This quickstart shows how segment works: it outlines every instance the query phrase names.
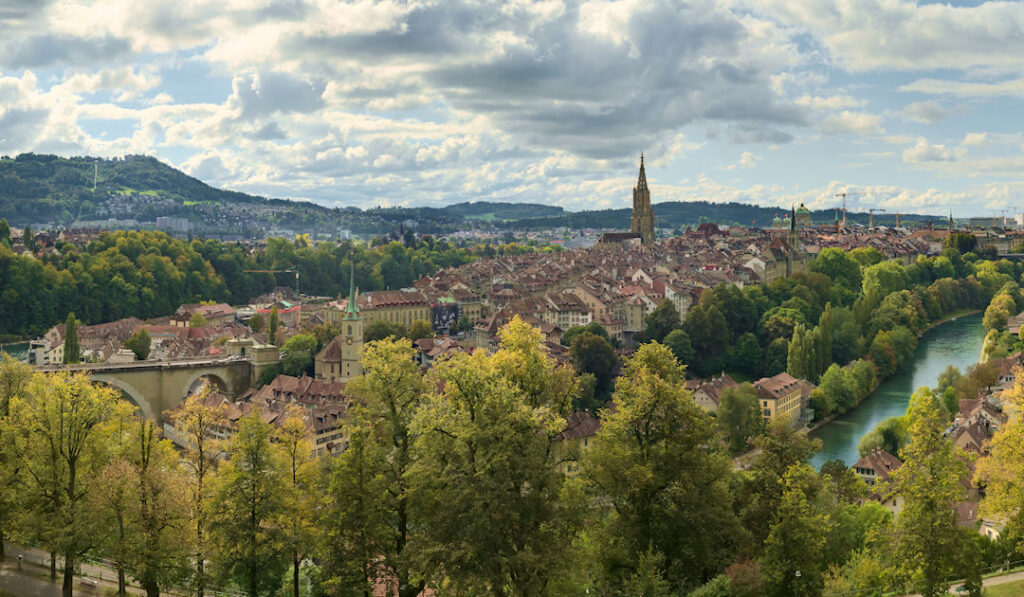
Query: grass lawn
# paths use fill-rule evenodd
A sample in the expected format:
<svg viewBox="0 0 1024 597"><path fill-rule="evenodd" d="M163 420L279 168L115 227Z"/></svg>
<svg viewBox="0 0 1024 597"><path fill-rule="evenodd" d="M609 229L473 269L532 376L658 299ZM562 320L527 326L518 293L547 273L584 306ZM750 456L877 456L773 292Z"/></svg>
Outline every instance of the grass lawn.
<svg viewBox="0 0 1024 597"><path fill-rule="evenodd" d="M1017 597L1024 594L1024 580L1015 581L984 588L983 593L983 597Z"/></svg>

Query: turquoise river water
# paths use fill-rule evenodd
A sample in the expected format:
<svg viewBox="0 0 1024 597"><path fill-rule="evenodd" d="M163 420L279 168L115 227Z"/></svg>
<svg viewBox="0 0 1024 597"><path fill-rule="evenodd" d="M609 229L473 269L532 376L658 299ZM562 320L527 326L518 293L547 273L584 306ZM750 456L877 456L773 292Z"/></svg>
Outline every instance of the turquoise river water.
<svg viewBox="0 0 1024 597"><path fill-rule="evenodd" d="M985 335L981 312L961 317L941 324L925 332L920 339L912 362L900 372L886 380L856 408L810 434L823 440L823 449L812 457L811 463L817 470L826 460L840 458L848 465L853 465L858 459L857 445L861 437L886 418L905 414L911 394L920 386L936 386L938 375L951 363L963 371L978 360Z"/></svg>

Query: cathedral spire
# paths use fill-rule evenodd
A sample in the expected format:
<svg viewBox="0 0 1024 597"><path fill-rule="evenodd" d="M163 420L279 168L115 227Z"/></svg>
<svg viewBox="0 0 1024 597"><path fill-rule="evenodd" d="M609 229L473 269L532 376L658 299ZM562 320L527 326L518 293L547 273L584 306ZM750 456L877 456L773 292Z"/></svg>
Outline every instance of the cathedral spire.
<svg viewBox="0 0 1024 597"><path fill-rule="evenodd" d="M639 176L638 178L637 189L647 189L647 184L645 172L644 161L643 153L641 153Z"/></svg>

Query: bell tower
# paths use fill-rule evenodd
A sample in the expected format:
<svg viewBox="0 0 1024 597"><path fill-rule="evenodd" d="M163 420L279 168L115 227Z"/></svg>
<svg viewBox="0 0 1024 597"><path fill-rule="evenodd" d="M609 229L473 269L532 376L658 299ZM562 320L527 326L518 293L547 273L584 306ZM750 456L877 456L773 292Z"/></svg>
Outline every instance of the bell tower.
<svg viewBox="0 0 1024 597"><path fill-rule="evenodd" d="M338 339L341 351L340 378L345 379L358 376L362 374L360 359L363 342L364 322L359 313L354 283L354 263L350 276L350 290L348 303L346 311L341 321L342 333Z"/></svg>

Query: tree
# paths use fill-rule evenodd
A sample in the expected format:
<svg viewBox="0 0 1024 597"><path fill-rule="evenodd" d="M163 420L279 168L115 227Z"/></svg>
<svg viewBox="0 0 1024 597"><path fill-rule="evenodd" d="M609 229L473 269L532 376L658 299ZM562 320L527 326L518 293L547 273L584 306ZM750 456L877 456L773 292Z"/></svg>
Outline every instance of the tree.
<svg viewBox="0 0 1024 597"><path fill-rule="evenodd" d="M432 338L435 336L434 331L430 322L425 320L414 320L408 329L407 336L409 340L414 341L425 338Z"/></svg>
<svg viewBox="0 0 1024 597"><path fill-rule="evenodd" d="M956 250L961 255L976 251L977 247L977 238L972 234L964 232L956 232L949 235L945 242L945 246Z"/></svg>
<svg viewBox="0 0 1024 597"><path fill-rule="evenodd" d="M78 335L78 322L73 312L68 314L65 324L65 335L63 357L63 364L76 364L80 362L80 357L81 353Z"/></svg>
<svg viewBox="0 0 1024 597"><path fill-rule="evenodd" d="M756 377L761 372L763 355L761 347L756 337L753 333L747 332L739 337L735 345L732 357L732 367L735 369L752 377Z"/></svg>
<svg viewBox="0 0 1024 597"><path fill-rule="evenodd" d="M189 320L189 326L194 328L203 327L207 325L207 321L205 317L200 312L196 311L191 316Z"/></svg>
<svg viewBox="0 0 1024 597"><path fill-rule="evenodd" d="M191 473L188 496L193 534L190 542L194 547L195 570L192 581L198 597L203 597L209 576L205 565L210 556L209 549L209 526L214 497L212 480L218 463L224 454L221 441L216 437L227 422L225 407L205 404L210 392L209 388L187 398L180 411L171 411L171 421L181 433L187 447L182 461Z"/></svg>
<svg viewBox="0 0 1024 597"><path fill-rule="evenodd" d="M671 331L680 327L681 323L679 313L672 301L668 300L664 300L650 313L644 318L645 328L641 333L639 338L640 342L648 342L652 341L663 342L665 338Z"/></svg>
<svg viewBox="0 0 1024 597"><path fill-rule="evenodd" d="M417 521L412 518L408 473L414 462L412 421L430 388L413 359L415 349L398 339L380 341L364 346L362 359L363 375L350 380L346 389L357 405L344 426L351 445L333 468L326 528L332 544L324 570L331 586L354 591L363 591L383 568L396 581L400 597L416 597L426 584L407 548Z"/></svg>
<svg viewBox="0 0 1024 597"><path fill-rule="evenodd" d="M986 485L986 496L981 508L981 514L987 519L1005 522L1013 537L1024 537L1024 486L1019 482L1024 476L1024 421L1018 415L1011 418L992 436L989 455L978 460L975 480ZM1019 370L1012 390L1003 394L1010 412L1020 412L1024 405L1024 377ZM1024 544L1017 539L1016 549L1024 552Z"/></svg>
<svg viewBox="0 0 1024 597"><path fill-rule="evenodd" d="M134 353L137 360L146 360L150 354L151 346L151 337L144 327L140 327L136 332L123 343L124 347L129 349Z"/></svg>
<svg viewBox="0 0 1024 597"><path fill-rule="evenodd" d="M909 441L901 453L903 464L891 474L888 485L885 489L886 495L902 495L904 507L896 518L892 542L893 574L899 586L912 586L925 597L935 597L946 594L946 580L955 571L960 549L956 520L955 505L963 498L964 490L960 483L967 471L960 452L944 435L947 420L937 401L926 391L918 390L911 399L907 414L909 421Z"/></svg>
<svg viewBox="0 0 1024 597"><path fill-rule="evenodd" d="M683 327L689 337L695 352L693 362L689 364L691 369L697 376L704 377L721 372L725 364L724 356L729 343L729 330L725 318L716 305L712 304L699 303L690 309Z"/></svg>
<svg viewBox="0 0 1024 597"><path fill-rule="evenodd" d="M572 341L575 336L584 332L588 332L611 342L610 338L607 331L603 326L596 322L592 322L584 326L573 326L566 330L561 339L561 343L566 346L571 346Z"/></svg>
<svg viewBox="0 0 1024 597"><path fill-rule="evenodd" d="M615 412L605 412L593 447L585 453L583 468L599 502L609 509L599 521L594 541L598 548L602 579L610 592L619 593L628 587L630 576L642 568L637 556L651 549L664 559L660 574L673 590L696 586L718 574L733 559L742 533L732 509L732 498L728 488L730 461L721 454L707 448L715 443L715 433L708 415L697 406L683 385L684 373L669 350L657 343L642 345L626 365L615 389ZM702 533L678 533L677 528L702 528Z"/></svg>
<svg viewBox="0 0 1024 597"><path fill-rule="evenodd" d="M106 457L104 449L109 434L104 425L113 416L117 399L113 390L93 385L84 374L73 375L65 371L53 374L34 376L23 398L14 398L11 403L11 425L21 431L18 448L25 490L26 515L33 523L47 526L40 533L51 550L64 555L65 567L62 594L66 597L72 597L75 569L80 557L94 547L97 535L96 518L87 506L89 494L94 490Z"/></svg>
<svg viewBox="0 0 1024 597"><path fill-rule="evenodd" d="M23 238L23 243L26 249L34 254L38 250L38 246L36 242L35 243L35 238L30 226L26 225L23 231L22 240Z"/></svg>
<svg viewBox="0 0 1024 597"><path fill-rule="evenodd" d="M803 324L797 324L788 348L787 365L787 372L795 378L805 380L812 380L816 377L815 372L816 362L812 334Z"/></svg>
<svg viewBox="0 0 1024 597"><path fill-rule="evenodd" d="M742 524L751 534L758 548L765 541L782 498L786 472L794 465L806 462L821 446L821 440L811 438L795 429L786 421L776 420L769 423L765 432L754 440L754 446L760 450L750 468L748 477L744 481L741 496L743 501L741 515Z"/></svg>
<svg viewBox="0 0 1024 597"><path fill-rule="evenodd" d="M841 285L847 289L856 292L861 291L861 270L860 263L851 256L849 252L837 247L829 247L821 250L819 254L809 265L811 271L823 273L829 277L834 284Z"/></svg>
<svg viewBox="0 0 1024 597"><path fill-rule="evenodd" d="M285 542L292 559L292 597L300 597L300 564L316 538L314 530L314 514L318 505L314 500L314 483L316 470L312 455L313 447L308 437L311 430L303 418L303 408L292 404L288 409L285 421L275 430L274 438L285 460L286 478L283 484L284 506L280 521L284 530Z"/></svg>
<svg viewBox="0 0 1024 597"><path fill-rule="evenodd" d="M307 334L296 334L285 341L281 349L281 373L293 376L300 376L309 373L312 368L318 344L316 338Z"/></svg>
<svg viewBox="0 0 1024 597"><path fill-rule="evenodd" d="M262 314L258 313L253 314L248 323L249 326L253 331L258 333L263 331L266 326L265 321Z"/></svg>
<svg viewBox="0 0 1024 597"><path fill-rule="evenodd" d="M8 419L12 400L25 400L33 372L32 367L17 361L5 353L0 353L0 559L4 558L4 541L6 533L16 512L20 481L19 455L14 451L18 448L15 440L19 432Z"/></svg>
<svg viewBox="0 0 1024 597"><path fill-rule="evenodd" d="M514 595L542 594L549 581L563 573L560 568L580 526L582 500L561 499L571 488L557 469L554 443L579 387L573 371L556 365L542 348L540 332L516 317L500 330L500 347L493 355L479 350L434 364L428 384L440 392L428 394L412 424L415 458L407 477L413 488L411 500L418 523L416 553L422 570L431 572L456 593Z"/></svg>
<svg viewBox="0 0 1024 597"><path fill-rule="evenodd" d="M897 457L908 440L907 429L908 422L906 416L898 416L884 419L871 431L862 437L858 446L858 453L863 456L867 454L877 446Z"/></svg>
<svg viewBox="0 0 1024 597"><path fill-rule="evenodd" d="M178 457L170 442L161 438L151 420L132 417L118 424L123 439L118 442L118 448L100 476L101 491L92 494L93 503L99 504L97 510L110 517L113 524L107 524L106 528L119 531L104 533L126 571L140 583L149 597L158 597L161 588L181 579L187 570L190 547L188 536L188 501L185 480L178 466ZM123 574L119 579L120 593L124 594Z"/></svg>
<svg viewBox="0 0 1024 597"><path fill-rule="evenodd" d="M688 364L693 362L695 354L691 343L689 337L683 329L676 329L669 333L664 339L664 344L668 347L679 362L683 364Z"/></svg>
<svg viewBox="0 0 1024 597"><path fill-rule="evenodd" d="M364 331L364 342L370 342L382 340L393 337L404 337L408 335L406 328L403 324L396 322L391 322L381 319L379 319L367 325Z"/></svg>
<svg viewBox="0 0 1024 597"><path fill-rule="evenodd" d="M10 227L6 219L2 218L0 221L0 246L5 246L9 248L11 247L11 240Z"/></svg>
<svg viewBox="0 0 1024 597"><path fill-rule="evenodd" d="M745 383L733 388L728 388L723 391L718 406L716 421L719 431L726 439L731 451L735 453L743 452L748 446L748 441L760 433L763 428L763 420L762 411L758 401L757 392L753 385L749 383Z"/></svg>
<svg viewBox="0 0 1024 597"><path fill-rule="evenodd" d="M595 395L606 395L610 388L618 359L613 349L607 340L587 332L575 336L570 347L570 353L574 367L581 373L589 373L593 375L596 383L595 390Z"/></svg>
<svg viewBox="0 0 1024 597"><path fill-rule="evenodd" d="M821 379L820 387L825 394L828 402L834 405L836 412L845 413L857 404L856 387L849 372L833 363L826 371Z"/></svg>
<svg viewBox="0 0 1024 597"><path fill-rule="evenodd" d="M1007 325L1008 319L1017 312L1016 304L1013 298L1006 294L999 294L993 298L986 310L983 319L983 326L988 330L1003 330Z"/></svg>
<svg viewBox="0 0 1024 597"><path fill-rule="evenodd" d="M270 442L274 432L271 424L263 420L260 410L256 409L238 420L237 431L228 443L228 459L220 465L215 478L214 507L210 526L211 538L217 547L217 559L223 575L231 577L248 597L274 594L280 587L289 562L287 536L282 525L282 516L287 513L285 493L280 488L288 479L287 465L280 450Z"/></svg>
<svg viewBox="0 0 1024 597"><path fill-rule="evenodd" d="M829 518L815 509L810 502L806 493L807 478L815 477L814 471L807 464L799 463L789 469L784 478L784 488L777 513L766 541L762 561L765 595L779 597L820 595L824 584L821 551L824 546L831 526Z"/></svg>
<svg viewBox="0 0 1024 597"><path fill-rule="evenodd" d="M269 317L268 330L270 344L277 344L277 333L280 323L279 312L276 304L271 309Z"/></svg>

